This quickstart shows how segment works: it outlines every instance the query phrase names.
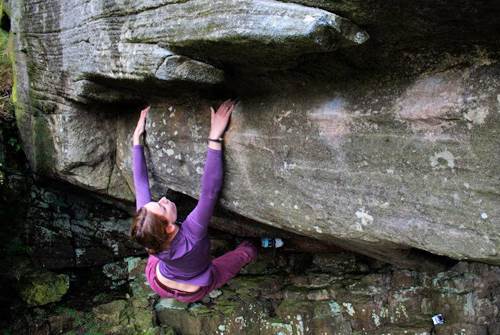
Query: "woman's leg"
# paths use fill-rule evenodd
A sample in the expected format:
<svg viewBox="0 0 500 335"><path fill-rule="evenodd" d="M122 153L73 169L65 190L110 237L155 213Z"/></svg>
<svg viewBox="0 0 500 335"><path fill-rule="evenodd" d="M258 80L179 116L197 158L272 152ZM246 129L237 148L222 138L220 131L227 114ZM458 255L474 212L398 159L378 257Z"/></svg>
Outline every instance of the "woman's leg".
<svg viewBox="0 0 500 335"><path fill-rule="evenodd" d="M232 278L238 274L242 267L254 260L257 256L257 248L251 243L247 241L244 241L235 249L217 258L212 261L213 268L212 269L213 278L211 284L203 287L198 291L191 294L178 294L172 295L158 287L151 278L152 284L148 277L148 281L153 289L161 296L167 296L175 299L179 301L188 303L202 300L205 296L213 290L222 286ZM151 266L156 266L156 262L152 259ZM153 277L154 272L150 270L150 276ZM148 260L148 266L151 264Z"/></svg>
<svg viewBox="0 0 500 335"><path fill-rule="evenodd" d="M212 285L210 285L210 291L222 286L238 274L242 267L256 259L257 255L257 248L250 242L244 241L235 249L213 260L212 262L214 269L214 276Z"/></svg>
<svg viewBox="0 0 500 335"><path fill-rule="evenodd" d="M235 249L217 258L212 261L213 267L213 281L209 286L203 287L198 291L192 294L182 295L173 295L159 287L154 281L156 274L155 270L158 263L159 259L154 256L150 255L148 261L145 272L148 283L153 290L162 297L174 298L179 301L186 302L194 302L200 300L211 291L222 286L238 274L242 267L256 259L257 255L257 248L251 243L247 241L244 241Z"/></svg>

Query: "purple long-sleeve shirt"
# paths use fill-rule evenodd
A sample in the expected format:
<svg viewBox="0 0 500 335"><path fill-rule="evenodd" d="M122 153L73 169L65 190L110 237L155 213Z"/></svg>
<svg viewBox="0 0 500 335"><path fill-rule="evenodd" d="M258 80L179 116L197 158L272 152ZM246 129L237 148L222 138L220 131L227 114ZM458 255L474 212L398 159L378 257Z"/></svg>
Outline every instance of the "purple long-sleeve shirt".
<svg viewBox="0 0 500 335"><path fill-rule="evenodd" d="M222 151L208 148L203 177L200 197L197 205L182 224L179 230L168 249L155 255L160 259L159 268L161 274L167 278L178 282L201 286L208 286L211 281L211 272L210 243L207 233L207 228L216 203L218 194L221 188L223 178L222 159ZM136 196L136 205L137 211L151 200L147 170L143 147L136 144L133 148L133 174Z"/></svg>

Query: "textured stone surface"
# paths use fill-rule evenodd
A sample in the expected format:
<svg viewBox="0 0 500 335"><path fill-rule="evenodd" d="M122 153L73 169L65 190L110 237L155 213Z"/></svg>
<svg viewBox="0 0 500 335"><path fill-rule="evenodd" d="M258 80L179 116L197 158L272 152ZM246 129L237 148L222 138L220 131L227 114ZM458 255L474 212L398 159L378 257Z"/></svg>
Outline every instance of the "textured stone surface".
<svg viewBox="0 0 500 335"><path fill-rule="evenodd" d="M351 270L349 265L344 269L339 268L339 275L316 272L273 275L264 274L249 276L241 275L222 287L220 296L203 303L180 304L168 299L161 299L155 307L159 323L171 326L180 334L342 334L426 334L432 325L431 318L435 313L443 313L447 323L438 329L439 334L483 334L494 331L499 319L499 300L495 295L498 289L497 279L500 274L497 267L480 264L459 263L450 270L436 274L387 268L367 274L348 274ZM330 255L330 264L335 262L335 256Z"/></svg>
<svg viewBox="0 0 500 335"><path fill-rule="evenodd" d="M153 105L147 125L147 154L154 196L163 195L169 188L197 198L204 157L209 118L208 107L229 94L241 96L242 102L235 112L225 141L226 175L221 204L227 209L263 223L328 242L376 258L404 266L423 263L412 257L415 249L449 257L500 264L500 183L498 170L500 138L498 40L498 5L472 1L402 2L396 6L380 1L295 1L301 5L274 1L213 1L65 2L55 1L5 2L13 24L14 40L16 112L28 158L36 171L121 200L132 200L130 142L138 108L147 101Z"/></svg>
<svg viewBox="0 0 500 335"><path fill-rule="evenodd" d="M349 46L361 44L368 40L368 34L348 20L335 14L315 8L283 3L278 1L242 0L203 0L184 2L178 5L164 6L156 11L140 13L136 20L127 22L125 37L134 40L154 40L166 45L180 53L203 59L232 64L249 64L262 63L268 65L283 66L283 62L303 54L332 51L341 46ZM152 29L144 23L162 18L168 22L168 26L158 26Z"/></svg>
<svg viewBox="0 0 500 335"><path fill-rule="evenodd" d="M130 216L125 212L102 203L95 199L92 199L56 188L48 188L38 185L33 185L29 191L30 202L25 209L27 213L26 217L22 224L24 235L24 239L30 245L33 260L40 266L52 269L101 265L128 255L144 253L143 249L128 239L128 232L130 224ZM102 272L117 275L111 264Z"/></svg>
<svg viewBox="0 0 500 335"><path fill-rule="evenodd" d="M37 272L24 275L20 280L19 285L19 292L24 301L30 306L38 306L59 301L69 289L69 278L67 275L54 273L46 271L44 272Z"/></svg>
<svg viewBox="0 0 500 335"><path fill-rule="evenodd" d="M249 274L241 273L201 302L188 304L169 299L161 299L149 288L144 275L147 258L131 257L122 260L123 268L127 274L130 291L125 296L103 301L104 292L87 299L85 304L77 308L47 306L35 310L29 309L20 310L15 327L9 329L15 334L67 332L98 334L175 334L179 335L198 334L260 334L313 335L334 334L349 335L360 334L427 334L431 325L431 316L441 312L446 320L445 325L438 328L438 335L466 334L471 335L496 334L500 320L500 267L478 263L459 262L444 271L436 273L402 270L386 264L385 266L348 254L317 254L322 258L296 269L290 266L296 258L311 257L311 255L278 251L277 255L261 250L259 262L274 264L276 272L270 275L267 268L255 269ZM335 264L335 273L324 272L318 264ZM66 299L65 304L72 304L71 299ZM229 243L236 244L233 238Z"/></svg>
<svg viewBox="0 0 500 335"><path fill-rule="evenodd" d="M374 82L355 82L334 86L337 93L332 96L319 96L315 87L297 92L295 103L287 97L262 97L244 100L234 113L231 126L226 135L225 160L226 176L221 202L227 208L258 221L301 234L335 242L341 246L386 260L404 263L404 257L397 251L407 246L459 259L472 259L495 263L499 262L499 176L497 172L499 119L497 97L499 86L498 65L484 65L421 76L404 84L381 86ZM197 197L205 153L204 135L208 132L208 114L199 113L208 108L199 103L193 108L173 103L160 105L154 109L148 122L147 154L149 166L153 167L152 185L156 197L166 192L169 187ZM131 120L118 136L118 165L125 170L131 165L129 151ZM369 92L361 97L358 92Z"/></svg>

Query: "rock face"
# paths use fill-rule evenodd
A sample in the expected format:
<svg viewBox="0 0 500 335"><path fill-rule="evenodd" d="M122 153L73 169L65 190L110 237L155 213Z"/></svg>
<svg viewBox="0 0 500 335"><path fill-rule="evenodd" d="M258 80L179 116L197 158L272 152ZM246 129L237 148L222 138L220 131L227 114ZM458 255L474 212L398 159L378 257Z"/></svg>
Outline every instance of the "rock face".
<svg viewBox="0 0 500 335"><path fill-rule="evenodd" d="M144 252L142 248L131 241L128 235L130 224L130 218L127 213L111 206L103 204L95 199L90 199L57 189L48 189L32 184L30 191L30 206L25 206L27 210L24 227L24 239L29 242L33 254L32 259L39 266L50 269L76 268L101 265L113 259L121 258L128 255L139 254ZM117 273L116 269L110 269L110 273Z"/></svg>
<svg viewBox="0 0 500 335"><path fill-rule="evenodd" d="M161 299L155 307L158 319L161 324L172 326L179 334L284 334L288 335L303 334L393 334L397 335L412 334L428 334L432 324L431 318L434 314L442 313L447 321L445 325L437 329L439 334L492 334L498 332L498 299L490 296L488 292L494 293L498 288L495 278L498 274L498 267L481 264L467 264L463 262L448 271L433 275L404 270L373 272L369 274L355 271L343 272L341 263L333 274L315 273L315 266L308 268L303 275L292 274L288 278L278 275L239 276L223 287L219 296L206 302L188 305L177 303L169 299ZM357 260L350 259L355 264Z"/></svg>
<svg viewBox="0 0 500 335"><path fill-rule="evenodd" d="M280 250L277 254L261 252L256 262L249 265L235 278L199 302L188 304L160 298L150 289L144 275L147 258L131 257L123 260L129 295L100 302L103 292L88 301L98 305L81 311L66 307L53 308L48 306L37 311L33 325L19 322L20 330L39 331L42 326L51 330L42 334L63 333L121 334L260 334L311 335L332 334L350 335L359 334L428 334L432 324L431 316L442 313L447 323L436 328L439 335L466 334L470 335L497 334L500 328L499 267L478 263L460 262L443 272L433 273L397 269L392 266L348 253L320 254L315 255L284 252ZM22 320L29 319L30 310L24 310ZM12 333L26 334L14 327Z"/></svg>
<svg viewBox="0 0 500 335"><path fill-rule="evenodd" d="M414 262L406 256L415 249L455 258L500 264L500 150L500 76L498 35L500 6L472 1L414 2L405 0L396 6L380 1L298 1L294 4L276 1L220 0L112 2L96 1L48 1L39 2L5 1L4 8L11 19L14 41L16 114L28 157L36 171L120 200L133 200L130 151L131 137L139 106L147 102L153 105L147 124L147 154L154 196L159 196L172 189L197 198L209 124L208 106L231 94L242 98L225 138L225 184L220 204L227 209L272 226L333 243L350 250L404 266Z"/></svg>

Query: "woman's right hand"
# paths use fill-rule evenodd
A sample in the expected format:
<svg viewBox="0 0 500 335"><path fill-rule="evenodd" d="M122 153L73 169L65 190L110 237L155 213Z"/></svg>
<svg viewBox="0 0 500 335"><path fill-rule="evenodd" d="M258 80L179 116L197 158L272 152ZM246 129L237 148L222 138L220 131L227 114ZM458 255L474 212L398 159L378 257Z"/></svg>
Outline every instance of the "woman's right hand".
<svg viewBox="0 0 500 335"><path fill-rule="evenodd" d="M146 108L141 111L139 119L133 135L133 145L139 145L140 143L141 136L145 133L145 128L146 118L151 106L147 106Z"/></svg>
<svg viewBox="0 0 500 335"><path fill-rule="evenodd" d="M222 137L228 125L231 115L231 114L235 107L237 101L230 100L230 99L223 102L219 107L216 112L212 107L210 107L211 113L211 128L209 134L209 138L216 139Z"/></svg>

